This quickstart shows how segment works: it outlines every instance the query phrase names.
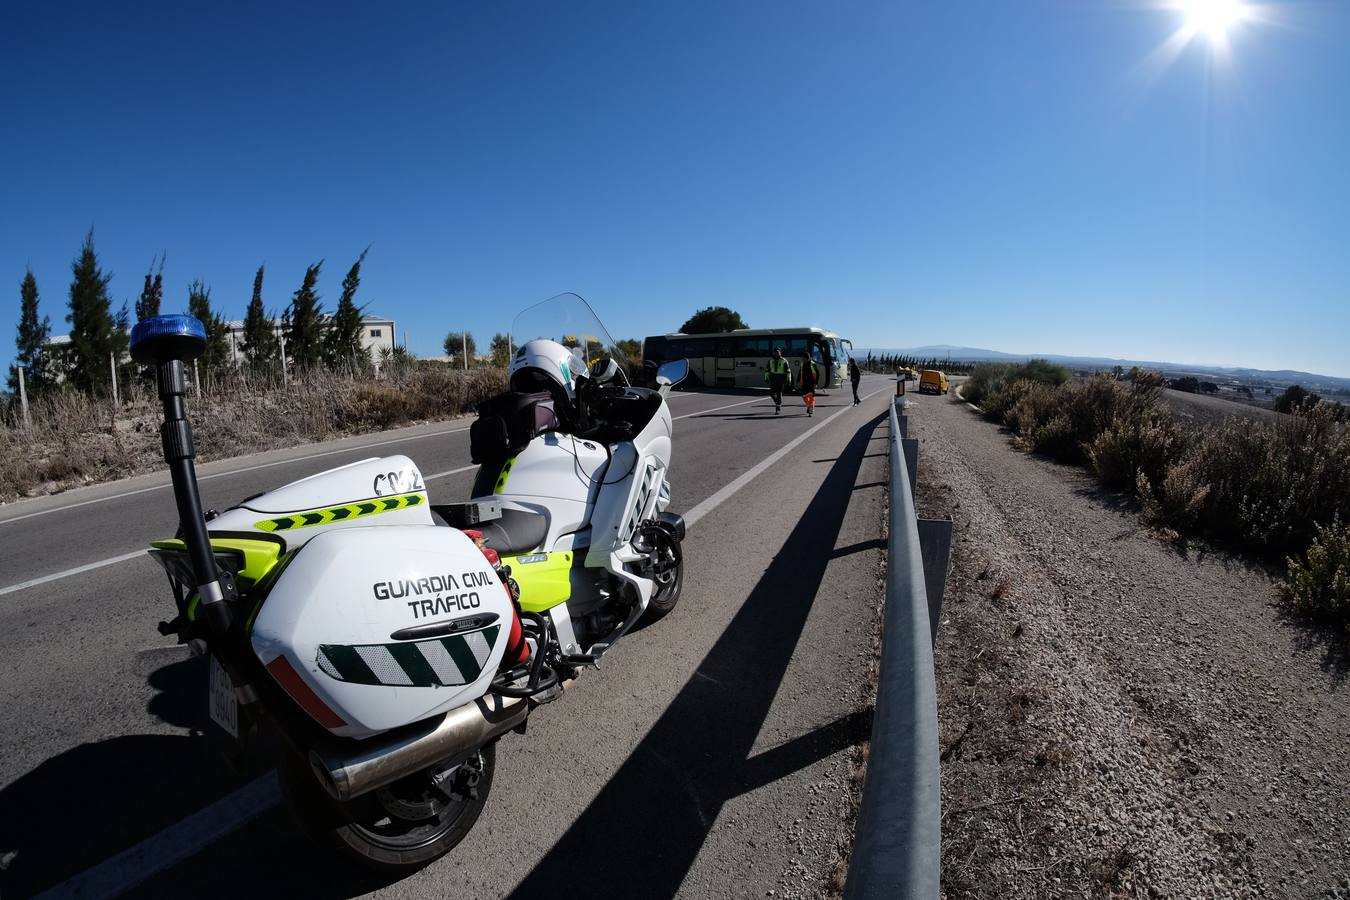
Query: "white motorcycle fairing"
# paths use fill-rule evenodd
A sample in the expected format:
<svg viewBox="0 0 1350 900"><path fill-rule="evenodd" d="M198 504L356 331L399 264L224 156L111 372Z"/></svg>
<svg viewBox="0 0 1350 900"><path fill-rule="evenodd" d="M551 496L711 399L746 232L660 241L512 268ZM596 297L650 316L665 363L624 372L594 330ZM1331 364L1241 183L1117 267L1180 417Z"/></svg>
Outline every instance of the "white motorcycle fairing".
<svg viewBox="0 0 1350 900"><path fill-rule="evenodd" d="M433 525L425 485L418 467L406 456L396 455L383 458L371 458L319 473L247 499L208 521L207 526L212 534L262 532L282 538L289 549L297 548L324 532L355 527L395 525Z"/></svg>
<svg viewBox="0 0 1350 900"><path fill-rule="evenodd" d="M510 596L477 546L458 529L428 525L350 528L318 534L289 563L271 589L252 628L251 644L261 663L276 674L277 659L283 657L333 716L325 721L314 713L318 706L300 704L335 735L362 738L449 710L485 694L502 658L513 614Z"/></svg>

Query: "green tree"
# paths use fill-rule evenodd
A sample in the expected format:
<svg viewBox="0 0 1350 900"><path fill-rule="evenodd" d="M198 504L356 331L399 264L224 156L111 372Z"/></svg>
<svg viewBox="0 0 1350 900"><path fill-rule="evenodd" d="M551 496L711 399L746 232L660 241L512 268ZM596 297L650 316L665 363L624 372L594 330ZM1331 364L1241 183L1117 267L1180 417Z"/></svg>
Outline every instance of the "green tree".
<svg viewBox="0 0 1350 900"><path fill-rule="evenodd" d="M510 340L507 334L495 333L490 343L489 354L492 365L504 368L510 364Z"/></svg>
<svg viewBox="0 0 1350 900"><path fill-rule="evenodd" d="M687 334L712 333L722 333L748 327L737 312L723 306L711 306L697 311L680 327L680 331Z"/></svg>
<svg viewBox="0 0 1350 900"><path fill-rule="evenodd" d="M357 307L354 300L360 281L360 268L369 250L368 246L359 256L342 282L342 291L336 312L324 335L324 354L326 363L332 368L344 368L350 366L363 370L370 364L370 358L363 345L362 307Z"/></svg>
<svg viewBox="0 0 1350 900"><path fill-rule="evenodd" d="M142 292L136 303L135 310L137 322L160 315L163 295L162 286L162 276L165 258L161 255L157 271L153 259L150 270L146 273Z"/></svg>
<svg viewBox="0 0 1350 900"><path fill-rule="evenodd" d="M457 359L462 355L467 355L471 364L477 352L475 339L472 334L465 331L451 331L446 336L443 345L446 355Z"/></svg>
<svg viewBox="0 0 1350 900"><path fill-rule="evenodd" d="M199 279L190 283L188 291L188 314L200 320L205 327L207 339L206 346L198 362L202 370L214 375L220 373L231 364L231 358L228 340L228 326L225 320L212 309L210 302L210 288Z"/></svg>
<svg viewBox="0 0 1350 900"><path fill-rule="evenodd" d="M91 227L77 258L73 261L67 320L71 326L67 379L77 389L90 392L106 392L110 386L110 356L125 344L125 335L118 335L112 313L107 288L112 276L102 272L93 244L93 231Z"/></svg>
<svg viewBox="0 0 1350 900"><path fill-rule="evenodd" d="M29 269L20 283L21 300L20 319L16 335L17 363L24 367L25 387L28 392L41 391L48 384L47 357L44 345L50 334L50 317L38 315L39 293L34 275ZM9 369L8 385L11 392L18 392L18 376L16 367L11 365Z"/></svg>
<svg viewBox="0 0 1350 900"><path fill-rule="evenodd" d="M642 347L641 342L636 339L620 339L615 341L617 349L626 357L629 362L636 362L640 360L642 355Z"/></svg>
<svg viewBox="0 0 1350 900"><path fill-rule="evenodd" d="M1311 392L1296 384L1292 384L1275 400L1274 407L1276 411L1286 413L1295 413L1307 410L1318 404L1321 400L1320 396L1315 393Z"/></svg>
<svg viewBox="0 0 1350 900"><path fill-rule="evenodd" d="M247 365L255 371L270 371L278 365L280 358L280 347L271 318L267 315L262 296L265 266L261 265L255 275L252 295L244 321L241 348Z"/></svg>
<svg viewBox="0 0 1350 900"><path fill-rule="evenodd" d="M323 261L321 260L307 268L301 287L295 292L285 317L286 352L297 368L306 369L316 368L323 360L323 325L320 299L315 289Z"/></svg>

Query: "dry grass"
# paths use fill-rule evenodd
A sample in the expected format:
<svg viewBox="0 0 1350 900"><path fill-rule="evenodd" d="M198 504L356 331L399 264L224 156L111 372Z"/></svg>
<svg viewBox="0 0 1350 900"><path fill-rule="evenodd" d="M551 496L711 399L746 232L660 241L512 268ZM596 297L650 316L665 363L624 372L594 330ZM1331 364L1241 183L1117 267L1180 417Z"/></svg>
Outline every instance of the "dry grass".
<svg viewBox="0 0 1350 900"><path fill-rule="evenodd" d="M506 387L505 371L491 367L464 373L436 365L418 365L376 381L366 376L319 373L293 378L287 389L269 379L252 378L242 371L205 386L201 400L189 396L188 409L194 428L198 461L207 461L461 415ZM70 391L53 392L32 401L30 428L22 425L10 410L0 425L0 501L51 493L77 486L141 474L162 468L159 433L160 409L152 389L140 383L132 385L116 413L107 399L95 399Z"/></svg>

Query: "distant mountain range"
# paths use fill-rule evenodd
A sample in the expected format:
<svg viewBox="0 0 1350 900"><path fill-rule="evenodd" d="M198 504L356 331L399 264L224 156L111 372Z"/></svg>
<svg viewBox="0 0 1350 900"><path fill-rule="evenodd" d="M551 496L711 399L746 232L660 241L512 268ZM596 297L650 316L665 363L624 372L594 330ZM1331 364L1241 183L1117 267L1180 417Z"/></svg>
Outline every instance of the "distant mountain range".
<svg viewBox="0 0 1350 900"><path fill-rule="evenodd" d="M902 355L923 358L948 358L959 361L988 361L1017 362L1035 358L1048 360L1071 368L1109 369L1115 366L1129 367L1137 366L1160 370L1171 376L1188 374L1285 384L1297 383L1306 388L1342 391L1350 391L1350 378L1346 378L1292 370L1266 370L1244 367L1226 367L1143 360L1071 356L1051 354L1015 354L986 349L949 345L929 345L912 348L854 348L854 356L865 356L869 353Z"/></svg>

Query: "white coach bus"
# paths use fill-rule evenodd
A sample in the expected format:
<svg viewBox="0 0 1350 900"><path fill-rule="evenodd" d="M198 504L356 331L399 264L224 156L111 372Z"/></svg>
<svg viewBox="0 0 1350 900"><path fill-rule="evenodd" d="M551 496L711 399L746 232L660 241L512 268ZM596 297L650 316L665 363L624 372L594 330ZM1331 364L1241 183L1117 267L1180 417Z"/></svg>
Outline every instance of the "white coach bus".
<svg viewBox="0 0 1350 900"><path fill-rule="evenodd" d="M691 381L713 387L766 387L765 371L773 349L780 349L791 365L794 379L798 378L802 353L808 352L817 364L822 388L843 386L847 379L847 360L853 344L830 331L812 327L794 328L741 329L726 333L706 334L675 333L648 337L643 342L643 363L648 364L683 358L689 360Z"/></svg>

